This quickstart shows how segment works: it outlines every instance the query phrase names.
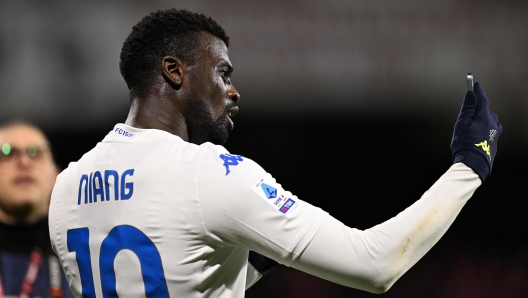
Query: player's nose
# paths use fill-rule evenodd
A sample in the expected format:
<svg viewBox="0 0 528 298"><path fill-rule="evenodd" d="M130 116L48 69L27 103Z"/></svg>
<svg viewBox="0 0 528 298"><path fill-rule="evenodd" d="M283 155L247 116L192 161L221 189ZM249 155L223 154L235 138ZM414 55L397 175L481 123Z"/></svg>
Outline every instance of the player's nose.
<svg viewBox="0 0 528 298"><path fill-rule="evenodd" d="M240 95L233 85L232 84L228 92L228 96L234 103L238 103L240 100Z"/></svg>

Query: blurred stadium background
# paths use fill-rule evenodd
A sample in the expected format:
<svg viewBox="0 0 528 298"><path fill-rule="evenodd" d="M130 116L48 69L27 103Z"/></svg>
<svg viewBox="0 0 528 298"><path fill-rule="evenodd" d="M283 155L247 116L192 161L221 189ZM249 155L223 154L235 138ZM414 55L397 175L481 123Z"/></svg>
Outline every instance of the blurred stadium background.
<svg viewBox="0 0 528 298"><path fill-rule="evenodd" d="M452 131L466 88L465 73L471 71L486 90L492 110L498 113L504 129L492 175L468 203L444 238L383 297L526 297L525 285L528 280L528 198L527 193L528 99L524 88L528 80L528 4L524 1L409 1L217 1L20 1L2 0L0 4L0 120L24 117L42 126L51 138L58 161L63 168L94 146L116 123L125 121L128 110L127 88L119 73L118 64L121 45L135 23L151 11L173 7L184 8L211 16L223 26L231 38L230 56L235 68L233 80L242 97L234 131L226 147L232 152L244 155L258 162L289 190L305 200L326 210L349 226L366 229L395 215L420 197L451 164L449 145ZM286 267L279 267L246 293L248 297L370 297L374 295L332 284Z"/></svg>

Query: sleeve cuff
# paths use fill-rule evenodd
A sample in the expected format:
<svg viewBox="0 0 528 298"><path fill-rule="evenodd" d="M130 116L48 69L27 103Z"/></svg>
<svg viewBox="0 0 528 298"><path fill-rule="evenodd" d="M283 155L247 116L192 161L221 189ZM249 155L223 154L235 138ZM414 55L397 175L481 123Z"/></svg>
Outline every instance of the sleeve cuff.
<svg viewBox="0 0 528 298"><path fill-rule="evenodd" d="M483 183L490 174L490 166L487 160L483 160L484 156L479 152L472 150L465 150L458 153L454 158L453 164L461 162L470 168L478 175Z"/></svg>

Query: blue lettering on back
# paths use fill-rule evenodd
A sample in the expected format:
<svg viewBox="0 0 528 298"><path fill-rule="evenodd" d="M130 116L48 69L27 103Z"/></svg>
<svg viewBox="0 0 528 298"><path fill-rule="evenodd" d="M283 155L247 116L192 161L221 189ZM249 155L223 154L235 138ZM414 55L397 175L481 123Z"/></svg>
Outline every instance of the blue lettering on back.
<svg viewBox="0 0 528 298"><path fill-rule="evenodd" d="M103 180L99 171L96 171L94 174L92 182L93 194L94 202L97 202L97 198L98 194L100 196L100 200L103 201L104 200L103 185ZM97 181L97 185L96 183Z"/></svg>
<svg viewBox="0 0 528 298"><path fill-rule="evenodd" d="M86 174L82 175L79 183L78 198L77 204L80 205L82 200L82 196L84 195L84 204L92 203L98 202L98 196L100 202L109 201L113 193L116 200L127 200L132 197L134 190L134 182L130 180L134 173L135 169L129 169L120 174L114 170L105 170L103 180L103 176L98 170L94 173ZM113 188L113 192L110 189Z"/></svg>
<svg viewBox="0 0 528 298"><path fill-rule="evenodd" d="M126 176L131 175L129 176L133 176L134 172L134 169L130 169L128 170L127 170L123 173L121 181L121 200L127 200L132 197L133 191L133 182L124 183L126 182ZM125 193L125 189L129 190L128 191L128 193Z"/></svg>
<svg viewBox="0 0 528 298"><path fill-rule="evenodd" d="M88 192L89 186L88 188L89 182L88 175L85 174L81 176L79 188L78 197L78 205L82 204L81 203L81 198L83 186L83 181L85 186L84 188L85 204L89 203L88 202Z"/></svg>
<svg viewBox="0 0 528 298"><path fill-rule="evenodd" d="M110 170L105 170L105 175L104 179L105 183L105 195L106 201L110 200L110 190L111 186L113 186L114 190L114 196L115 200L119 200L119 189L118 184L119 186L118 180L119 182L119 176L117 172L118 171ZM112 184L110 182L110 177L111 175L114 179Z"/></svg>

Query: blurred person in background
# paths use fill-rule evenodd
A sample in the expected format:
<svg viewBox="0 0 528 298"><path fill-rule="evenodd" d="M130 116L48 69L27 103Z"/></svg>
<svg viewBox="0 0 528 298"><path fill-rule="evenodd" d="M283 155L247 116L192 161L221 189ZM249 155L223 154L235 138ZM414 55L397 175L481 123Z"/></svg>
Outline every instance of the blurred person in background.
<svg viewBox="0 0 528 298"><path fill-rule="evenodd" d="M51 192L59 169L54 160L48 140L42 131L36 125L24 120L13 120L0 125L0 288L0 297L73 297L62 270L58 259L52 250L49 237L48 220L48 211Z"/></svg>

